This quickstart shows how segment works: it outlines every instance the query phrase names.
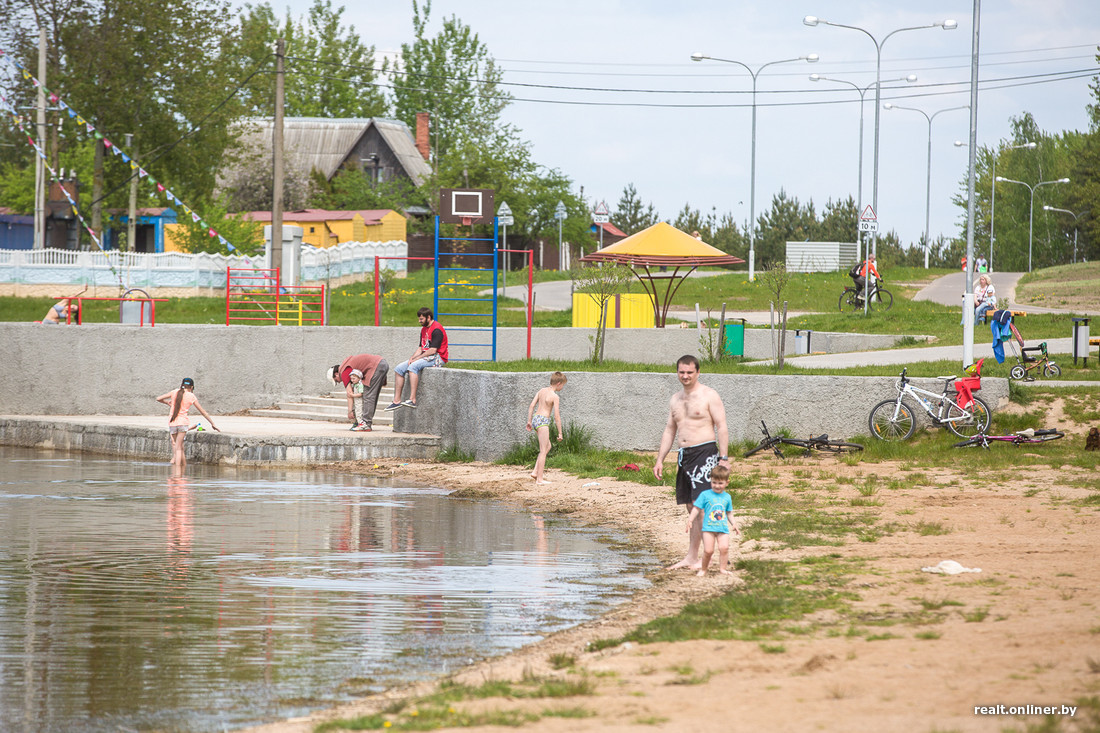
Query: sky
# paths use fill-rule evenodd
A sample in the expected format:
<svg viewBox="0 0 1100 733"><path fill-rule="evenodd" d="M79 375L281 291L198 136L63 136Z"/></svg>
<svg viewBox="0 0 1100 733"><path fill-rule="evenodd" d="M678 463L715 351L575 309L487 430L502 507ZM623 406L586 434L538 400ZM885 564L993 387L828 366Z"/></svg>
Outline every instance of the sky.
<svg viewBox="0 0 1100 733"><path fill-rule="evenodd" d="M613 211L625 185L633 183L643 202L652 202L662 218L672 221L685 204L704 212L731 213L739 224L751 219L752 77L739 64L690 60L693 53L740 61L758 72L755 211L758 218L780 190L821 211L828 200L856 196L859 180L859 94L850 84L810 80L811 73L871 87L864 106L863 208L873 201L875 41L882 43L883 101L931 114L969 104L974 2L867 0L786 0L779 2L698 0L688 3L647 0L559 0L539 3L510 0L433 0L429 34L454 14L477 33L504 72L504 82L527 86L506 86L516 99L503 116L519 128L538 163L567 174L592 206L604 199ZM991 86L979 92L976 131L978 145L992 146L1009 137L1011 118L1029 111L1044 131L1088 130L1089 81L1099 70L1095 58L1100 40L1100 3L1090 0L985 0L979 20L980 79ZM892 108L880 111L878 217L880 231L896 230L903 243L914 243L924 234L929 124L920 112ZM969 149L952 145L969 139L970 111L961 109L936 114L931 126L930 238L964 234L965 211L950 202L966 175ZM377 54L393 54L412 39L411 2L368 0L346 4L344 19ZM311 0L271 0L278 16L304 17ZM821 24L811 28L802 22L806 15L864 29L869 33ZM934 28L890 33L899 28L930 25L950 18L958 22L956 30ZM820 60L770 63L817 53ZM891 81L916 73L916 83Z"/></svg>

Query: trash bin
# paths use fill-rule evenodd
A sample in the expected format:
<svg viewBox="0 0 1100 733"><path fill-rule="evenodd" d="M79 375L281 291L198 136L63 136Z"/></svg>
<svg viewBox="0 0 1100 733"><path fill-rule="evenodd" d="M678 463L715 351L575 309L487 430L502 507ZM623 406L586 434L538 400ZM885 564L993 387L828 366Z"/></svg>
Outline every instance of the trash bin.
<svg viewBox="0 0 1100 733"><path fill-rule="evenodd" d="M745 319L741 318L739 323L726 323L724 329L723 352L724 356L729 356L744 357Z"/></svg>
<svg viewBox="0 0 1100 733"><path fill-rule="evenodd" d="M146 292L139 289L129 289L123 295L124 300L120 301L120 324L151 325L153 316L152 309L153 304Z"/></svg>
<svg viewBox="0 0 1100 733"><path fill-rule="evenodd" d="M796 329L795 342L795 354L810 354L810 344L812 332L811 330L803 329Z"/></svg>
<svg viewBox="0 0 1100 733"><path fill-rule="evenodd" d="M1079 356L1083 358L1083 365L1087 367L1087 363L1089 352L1089 347L1090 331L1089 324L1090 318L1073 317L1072 355L1075 367Z"/></svg>

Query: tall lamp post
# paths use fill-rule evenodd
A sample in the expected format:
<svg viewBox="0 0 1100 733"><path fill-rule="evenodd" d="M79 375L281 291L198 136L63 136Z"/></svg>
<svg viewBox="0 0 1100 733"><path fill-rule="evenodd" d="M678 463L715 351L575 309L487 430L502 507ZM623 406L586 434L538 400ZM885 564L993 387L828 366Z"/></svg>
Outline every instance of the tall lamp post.
<svg viewBox="0 0 1100 733"><path fill-rule="evenodd" d="M990 233L990 238L988 270L991 274L994 270L993 268L994 260L994 241L995 187L996 176L995 169L999 151L995 148L992 152L991 171L992 175L991 186ZM1018 145L1007 146L1004 150L1025 149L1034 149L1038 146L1036 142L1029 141ZM968 144L958 140L953 143L957 147L967 147Z"/></svg>
<svg viewBox="0 0 1100 733"><path fill-rule="evenodd" d="M748 260L749 281L754 281L755 265L754 249L755 237L755 207L756 133L757 109L756 98L757 82L760 72L766 67L778 64L800 61L815 62L819 59L818 54L810 54L792 58L768 62L759 66L754 70L746 64L740 61L710 56L699 52L692 54L691 59L697 61L709 60L739 65L748 71L752 79L752 122L751 145L750 190L750 215L749 230L750 242Z"/></svg>
<svg viewBox="0 0 1100 733"><path fill-rule="evenodd" d="M1021 181L1005 178L999 176L995 178L995 182L1005 182L1023 185L1028 188L1030 193L1029 216L1029 243L1028 266L1028 272L1032 272L1032 258L1034 198L1035 189L1043 185L1050 185L1070 182L1070 178L1064 178L1055 180L1038 182L1033 186Z"/></svg>
<svg viewBox="0 0 1100 733"><path fill-rule="evenodd" d="M951 111L969 109L969 104L940 110L930 115L918 108L899 106L888 102L883 105L888 110L893 109L917 112L925 117L928 126L926 194L926 221L924 242L925 246L924 268L929 269L930 239L930 194L931 172L932 136L932 121L940 114Z"/></svg>
<svg viewBox="0 0 1100 733"><path fill-rule="evenodd" d="M1075 213L1069 210L1045 205L1042 208L1047 211L1055 211L1069 214L1074 217L1074 258L1073 263L1077 264L1077 251L1078 229L1078 218L1088 211L1084 211L1079 213Z"/></svg>
<svg viewBox="0 0 1100 733"><path fill-rule="evenodd" d="M899 28L887 33L880 42L866 29L856 26L831 22L814 16L806 16L803 21L804 25L815 27L820 24L860 31L869 37L876 46L876 56L874 142L873 177L873 193L872 204L877 217L879 210L878 204L879 140L881 104L881 69L882 47L891 36L904 31L937 28L952 30L956 28L958 24L955 20L949 19L925 25ZM877 231L872 236L873 251L877 256Z"/></svg>

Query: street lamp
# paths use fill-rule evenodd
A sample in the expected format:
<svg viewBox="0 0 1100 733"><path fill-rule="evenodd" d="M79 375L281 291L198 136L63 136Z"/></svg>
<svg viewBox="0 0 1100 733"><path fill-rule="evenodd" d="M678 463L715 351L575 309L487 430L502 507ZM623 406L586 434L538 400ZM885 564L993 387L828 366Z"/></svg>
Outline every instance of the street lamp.
<svg viewBox="0 0 1100 733"><path fill-rule="evenodd" d="M858 173L857 196L857 206L862 206L863 152L864 110L865 94L876 82L872 82L863 88L851 81L824 76L817 74L810 74L809 79L814 82L825 81L846 84L854 88L860 97L860 118L858 152ZM911 83L917 81L918 77L914 73L898 79L884 80L884 83L903 81Z"/></svg>
<svg viewBox="0 0 1100 733"><path fill-rule="evenodd" d="M755 197L756 143L756 124L757 116L756 93L758 76L764 68L778 64L798 61L815 62L819 60L818 54L810 54L788 59L784 59L765 63L757 67L755 71L744 62L710 56L698 52L691 55L691 60L696 61L709 60L740 65L748 71L752 79L752 124L751 147L750 190L750 216L749 229L750 243L748 259L748 266L749 280L754 281L755 263L754 251L755 235Z"/></svg>
<svg viewBox="0 0 1100 733"><path fill-rule="evenodd" d="M820 24L860 31L869 37L876 46L876 79L874 147L873 174L873 197L872 204L877 217L878 211L879 138L881 98L881 68L882 46L893 35L905 31L935 28L950 30L957 28L957 22L951 19L920 26L907 27L896 29L885 35L880 42L873 34L861 27L831 22L814 16L806 16L803 21L804 25L815 27ZM877 256L877 230L872 236L873 250Z"/></svg>
<svg viewBox="0 0 1100 733"><path fill-rule="evenodd" d="M1021 181L999 177L994 178L996 182L1005 182L1023 185L1028 188L1030 193L1029 216L1029 245L1028 272L1032 272L1032 253L1033 231L1033 209L1035 189L1043 185L1066 183L1070 182L1070 178L1065 178L1037 183L1033 186Z"/></svg>
<svg viewBox="0 0 1100 733"><path fill-rule="evenodd" d="M888 102L883 105L887 110L894 109L917 112L926 118L928 127L927 164L926 197L925 255L925 268L929 269L930 240L929 238L930 206L931 161L932 147L931 141L932 135L932 123L936 116L945 112L970 108L966 105L943 109L929 115L920 109L895 105Z"/></svg>
<svg viewBox="0 0 1100 733"><path fill-rule="evenodd" d="M1077 261L1077 250L1078 228L1078 218L1088 211L1084 211L1079 213L1075 213L1069 210L1045 205L1042 208L1047 211L1055 211L1069 214L1074 217L1075 224L1074 231L1074 265Z"/></svg>

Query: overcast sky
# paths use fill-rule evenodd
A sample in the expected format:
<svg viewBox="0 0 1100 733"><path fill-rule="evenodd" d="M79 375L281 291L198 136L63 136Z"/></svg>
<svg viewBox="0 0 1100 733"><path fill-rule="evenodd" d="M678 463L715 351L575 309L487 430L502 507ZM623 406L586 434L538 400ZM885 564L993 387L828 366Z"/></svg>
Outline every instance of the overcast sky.
<svg viewBox="0 0 1100 733"><path fill-rule="evenodd" d="M751 78L741 66L711 61L691 62L693 52L740 61L752 66L818 53L818 63L795 62L769 66L758 75L756 214L766 211L779 189L821 210L828 199L857 194L859 98L852 86L809 81L812 72L869 86L875 80L875 44L861 31L803 24L805 15L864 28L879 41L895 29L956 19L957 30L925 29L894 34L882 44L883 88L900 86L886 81L915 73L920 79L905 89L884 92L884 100L932 113L968 104L974 3L816 0L757 1L557 0L540 3L494 0L434 0L431 33L452 13L477 32L512 83L569 87L508 86L516 101L505 114L531 144L537 162L568 174L591 204L604 198L613 209L625 185L633 182L643 201L652 201L663 218L673 219L685 203L703 211L731 212L741 224L750 214ZM1088 85L1100 39L1100 3L1095 0L985 0L980 21L981 79L991 85L978 96L978 145L993 145L1010 134L1009 118L1029 111L1044 131L1087 130ZM895 229L905 243L916 242L924 230L928 122L917 111L881 111L878 217L883 230ZM964 109L938 114L932 125L931 236L958 234L961 211L949 201L966 173L967 151L952 144L969 136L969 112ZM393 53L412 38L410 2L348 2L345 18L378 53ZM872 202L874 106L872 88L865 106L863 205ZM302 17L311 0L272 0L277 14Z"/></svg>

